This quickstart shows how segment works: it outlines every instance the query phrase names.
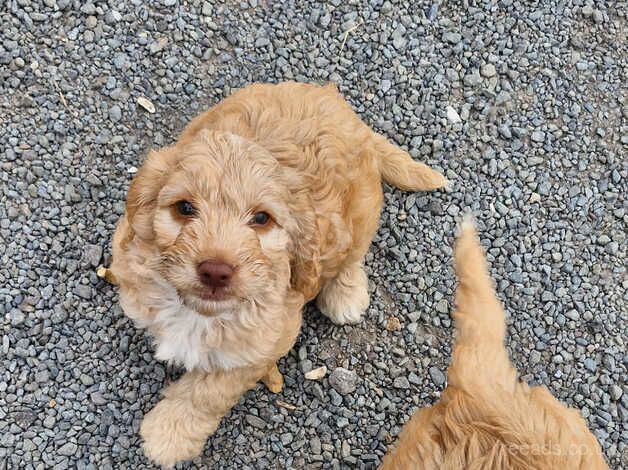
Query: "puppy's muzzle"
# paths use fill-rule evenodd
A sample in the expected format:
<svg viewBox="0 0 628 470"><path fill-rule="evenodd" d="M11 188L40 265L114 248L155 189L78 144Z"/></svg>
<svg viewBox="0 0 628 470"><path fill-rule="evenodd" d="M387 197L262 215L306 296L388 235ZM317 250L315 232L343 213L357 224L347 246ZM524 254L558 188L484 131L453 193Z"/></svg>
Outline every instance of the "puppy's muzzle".
<svg viewBox="0 0 628 470"><path fill-rule="evenodd" d="M197 273L202 284L208 288L214 289L227 287L232 279L234 272L234 268L230 265L224 262L215 260L208 260L199 264L197 268Z"/></svg>

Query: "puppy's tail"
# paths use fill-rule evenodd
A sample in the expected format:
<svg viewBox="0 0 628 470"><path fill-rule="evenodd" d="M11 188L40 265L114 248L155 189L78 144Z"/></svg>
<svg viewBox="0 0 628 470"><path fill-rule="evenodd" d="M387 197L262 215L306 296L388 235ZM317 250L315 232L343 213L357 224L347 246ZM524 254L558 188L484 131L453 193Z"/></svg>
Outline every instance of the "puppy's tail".
<svg viewBox="0 0 628 470"><path fill-rule="evenodd" d="M379 156L379 166L381 175L385 182L402 190L407 191L428 191L444 187L448 184L448 180L440 173L419 162L414 161L409 154L396 146L390 143L382 135L377 135L375 144L377 152Z"/></svg>
<svg viewBox="0 0 628 470"><path fill-rule="evenodd" d="M464 388L483 386L499 383L507 389L516 385L516 373L512 366L504 343L506 331L503 308L496 296L492 280L489 276L485 258L471 216L466 216L460 227L455 249L455 267L459 282L456 297L456 311L454 315L456 334L452 362L449 369L449 383L454 386Z"/></svg>

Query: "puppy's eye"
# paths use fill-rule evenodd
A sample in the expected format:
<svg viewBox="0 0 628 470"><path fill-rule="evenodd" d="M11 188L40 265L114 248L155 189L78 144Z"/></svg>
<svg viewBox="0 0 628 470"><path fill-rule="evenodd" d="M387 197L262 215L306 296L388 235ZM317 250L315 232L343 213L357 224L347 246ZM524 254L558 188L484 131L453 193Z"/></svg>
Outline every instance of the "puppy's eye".
<svg viewBox="0 0 628 470"><path fill-rule="evenodd" d="M271 218L269 214L265 212L261 211L254 214L251 219L250 222L251 225L264 226L268 224L270 222Z"/></svg>
<svg viewBox="0 0 628 470"><path fill-rule="evenodd" d="M180 214L187 217L196 215L196 210L192 203L188 202L189 201L181 200L183 201L178 201L175 205L176 209L178 212Z"/></svg>

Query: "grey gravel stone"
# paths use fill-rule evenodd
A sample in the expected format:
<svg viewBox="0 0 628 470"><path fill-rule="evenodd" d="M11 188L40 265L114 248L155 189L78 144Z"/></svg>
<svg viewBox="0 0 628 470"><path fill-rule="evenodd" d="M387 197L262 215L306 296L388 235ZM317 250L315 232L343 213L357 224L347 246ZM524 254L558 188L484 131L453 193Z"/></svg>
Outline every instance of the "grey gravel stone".
<svg viewBox="0 0 628 470"><path fill-rule="evenodd" d="M603 13L600 10L596 9L595 9L592 14L593 19L595 22L596 23L603 23L605 20Z"/></svg>
<svg viewBox="0 0 628 470"><path fill-rule="evenodd" d="M102 247L95 245L89 245L84 246L84 257L87 262L94 268L99 266L103 251Z"/></svg>
<svg viewBox="0 0 628 470"><path fill-rule="evenodd" d="M460 42L462 38L462 37L459 33L453 32L446 32L443 36L443 40L451 44L456 44Z"/></svg>
<svg viewBox="0 0 628 470"><path fill-rule="evenodd" d="M86 285L79 285L75 287L74 292L77 295L81 298L87 300L91 299L92 295L92 288Z"/></svg>
<svg viewBox="0 0 628 470"><path fill-rule="evenodd" d="M465 74L464 81L463 79L465 85L470 87L474 87L482 83L482 78L479 73L480 72L476 69L471 71L466 75Z"/></svg>
<svg viewBox="0 0 628 470"><path fill-rule="evenodd" d="M117 105L113 105L109 110L109 118L110 118L112 122L116 122L120 121L122 117L122 113L121 108Z"/></svg>
<svg viewBox="0 0 628 470"><path fill-rule="evenodd" d="M108 402L107 401L99 392L95 392L90 395L90 397L92 401L95 405L104 405Z"/></svg>
<svg viewBox="0 0 628 470"><path fill-rule="evenodd" d="M154 55L164 50L168 43L168 39L164 37L152 42L149 47L150 53Z"/></svg>
<svg viewBox="0 0 628 470"><path fill-rule="evenodd" d="M56 422L55 418L52 416L48 416L44 419L43 423L44 427L48 428L49 429L53 428Z"/></svg>
<svg viewBox="0 0 628 470"><path fill-rule="evenodd" d="M58 449L58 453L63 456L72 456L77 453L78 448L77 444L70 442L68 442L64 444Z"/></svg>
<svg viewBox="0 0 628 470"><path fill-rule="evenodd" d="M356 388L358 380L357 372L339 367L331 372L329 376L329 383L340 395L346 395L354 392Z"/></svg>
<svg viewBox="0 0 628 470"><path fill-rule="evenodd" d="M572 310L569 311L565 313L565 316L572 320L577 321L579 320L580 316L580 315L577 311L572 309Z"/></svg>
<svg viewBox="0 0 628 470"><path fill-rule="evenodd" d="M9 314L10 322L12 326L17 326L23 323L25 319L25 317L23 313L20 309L14 308L10 310Z"/></svg>
<svg viewBox="0 0 628 470"><path fill-rule="evenodd" d="M544 142L546 137L546 136L545 132L541 131L534 131L531 135L532 140L536 142Z"/></svg>
<svg viewBox="0 0 628 470"><path fill-rule="evenodd" d="M501 125L498 130L501 135L506 139L511 139L512 137L512 133L509 126L507 125Z"/></svg>
<svg viewBox="0 0 628 470"><path fill-rule="evenodd" d="M437 387L441 387L445 384L446 380L446 376L445 375L442 371L435 367L430 367L429 372L430 378L431 376L432 381Z"/></svg>
<svg viewBox="0 0 628 470"><path fill-rule="evenodd" d="M396 378L393 382L393 386L396 388L401 389L406 389L410 387L410 386L409 382L407 378L403 376L401 376Z"/></svg>
<svg viewBox="0 0 628 470"><path fill-rule="evenodd" d="M80 8L80 11L86 15L94 15L96 12L96 8L94 4L90 2L86 2L88 3L84 3Z"/></svg>
<svg viewBox="0 0 628 470"><path fill-rule="evenodd" d="M610 395L613 400L617 401L622 397L623 393L622 388L617 385L613 384L610 388Z"/></svg>
<svg viewBox="0 0 628 470"><path fill-rule="evenodd" d="M437 312L444 313L448 313L449 311L449 305L447 301L443 299L438 302L435 307Z"/></svg>
<svg viewBox="0 0 628 470"><path fill-rule="evenodd" d="M593 359L588 358L584 360L584 365L588 370L592 372L596 372L597 368L597 364L596 363Z"/></svg>
<svg viewBox="0 0 628 470"><path fill-rule="evenodd" d="M391 401L387 398L385 398L385 397L381 399L378 405L378 410L381 411L385 410L386 409L391 405Z"/></svg>
<svg viewBox="0 0 628 470"><path fill-rule="evenodd" d="M246 415L246 419L247 423L256 428L261 429L265 429L267 425L265 421L258 417L253 415Z"/></svg>
<svg viewBox="0 0 628 470"><path fill-rule="evenodd" d="M266 37L260 37L256 39L255 43L255 47L258 48L265 47L269 45L270 44L270 40Z"/></svg>
<svg viewBox="0 0 628 470"><path fill-rule="evenodd" d="M86 374L81 374L79 378L79 379L81 382L83 384L87 386L91 385L95 382L94 381L91 377Z"/></svg>
<svg viewBox="0 0 628 470"><path fill-rule="evenodd" d="M50 380L50 377L49 372L44 370L44 371L37 372L35 375L35 381L39 383L45 384L46 383Z"/></svg>
<svg viewBox="0 0 628 470"><path fill-rule="evenodd" d="M495 76L496 74L496 69L494 65L489 63L490 64L485 64L481 66L480 71L480 72L483 77L490 78Z"/></svg>

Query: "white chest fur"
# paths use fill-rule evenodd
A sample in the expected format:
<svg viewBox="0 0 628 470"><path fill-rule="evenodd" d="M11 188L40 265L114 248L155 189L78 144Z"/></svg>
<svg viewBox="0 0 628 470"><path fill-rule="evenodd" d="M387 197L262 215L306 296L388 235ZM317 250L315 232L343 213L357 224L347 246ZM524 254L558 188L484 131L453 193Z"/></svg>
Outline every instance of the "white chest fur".
<svg viewBox="0 0 628 470"><path fill-rule="evenodd" d="M217 369L228 369L246 366L249 362L247 351L235 351L224 348L211 346L220 330L231 327L230 323L236 323L237 312L228 310L215 317L203 316L184 304L174 289L164 280L156 279L151 287L140 292L120 289L120 303L126 314L134 320L139 327L147 329L155 338L156 354L157 359L183 366L188 370L197 368L209 371ZM147 311L156 312L147 316Z"/></svg>

